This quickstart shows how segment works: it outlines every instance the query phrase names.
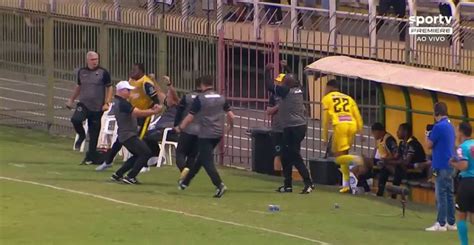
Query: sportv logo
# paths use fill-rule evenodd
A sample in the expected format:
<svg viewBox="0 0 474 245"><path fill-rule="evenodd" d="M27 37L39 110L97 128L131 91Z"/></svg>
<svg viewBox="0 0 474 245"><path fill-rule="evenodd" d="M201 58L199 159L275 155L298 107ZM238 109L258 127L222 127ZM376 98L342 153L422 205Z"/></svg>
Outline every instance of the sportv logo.
<svg viewBox="0 0 474 245"><path fill-rule="evenodd" d="M444 16L441 15L437 16L409 16L409 22L411 26L409 28L409 34L412 35L450 35L453 33L453 29L451 25L453 18L452 16Z"/></svg>

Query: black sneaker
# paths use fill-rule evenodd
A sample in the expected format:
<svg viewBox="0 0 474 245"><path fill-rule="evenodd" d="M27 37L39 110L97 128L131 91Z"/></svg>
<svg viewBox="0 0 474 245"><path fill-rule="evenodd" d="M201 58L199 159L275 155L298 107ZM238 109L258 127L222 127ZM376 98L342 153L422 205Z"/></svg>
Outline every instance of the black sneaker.
<svg viewBox="0 0 474 245"><path fill-rule="evenodd" d="M79 151L81 147L83 142L84 142L85 138L86 137L79 137L77 141L76 141L74 145L74 149L77 151Z"/></svg>
<svg viewBox="0 0 474 245"><path fill-rule="evenodd" d="M86 156L81 162L80 165L89 165L93 163L93 161L88 157L90 156Z"/></svg>
<svg viewBox="0 0 474 245"><path fill-rule="evenodd" d="M293 191L291 186L281 186L275 190L277 191L275 192L284 193L291 193Z"/></svg>
<svg viewBox="0 0 474 245"><path fill-rule="evenodd" d="M127 184L135 185L138 184L142 184L135 178L131 178L127 176L126 176L122 178L122 182L123 182Z"/></svg>
<svg viewBox="0 0 474 245"><path fill-rule="evenodd" d="M301 190L300 194L308 194L312 192L315 188L315 186L313 185L306 185L302 191Z"/></svg>
<svg viewBox="0 0 474 245"><path fill-rule="evenodd" d="M114 173L110 178L112 181L117 182L121 182L122 181L122 177L121 177Z"/></svg>
<svg viewBox="0 0 474 245"><path fill-rule="evenodd" d="M182 183L184 182L181 180L179 180L178 183L178 189L181 190L185 190L188 186Z"/></svg>
<svg viewBox="0 0 474 245"><path fill-rule="evenodd" d="M227 188L222 182L219 187L216 190L216 192L214 196L212 197L217 198L221 198L224 194L227 189Z"/></svg>

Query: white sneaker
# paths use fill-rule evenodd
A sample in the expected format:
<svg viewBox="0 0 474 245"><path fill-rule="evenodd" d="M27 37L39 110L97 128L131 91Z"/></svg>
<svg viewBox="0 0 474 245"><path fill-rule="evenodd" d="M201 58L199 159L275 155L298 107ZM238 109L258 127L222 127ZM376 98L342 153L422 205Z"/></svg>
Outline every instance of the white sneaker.
<svg viewBox="0 0 474 245"><path fill-rule="evenodd" d="M447 231L447 226L445 225L446 226L442 226L437 222L432 226L430 227L425 229L425 231L427 231L442 232Z"/></svg>
<svg viewBox="0 0 474 245"><path fill-rule="evenodd" d="M144 167L140 170L140 174L141 173L149 172L150 171L150 167Z"/></svg>
<svg viewBox="0 0 474 245"><path fill-rule="evenodd" d="M148 166L153 166L157 165L158 161L158 157L152 157L148 160L147 165Z"/></svg>
<svg viewBox="0 0 474 245"><path fill-rule="evenodd" d="M107 169L108 168L112 167L112 164L106 164L106 162L104 162L94 170L99 171L103 171Z"/></svg>
<svg viewBox="0 0 474 245"><path fill-rule="evenodd" d="M456 224L452 225L447 224L446 227L447 225L447 230L450 231L457 231L457 225Z"/></svg>

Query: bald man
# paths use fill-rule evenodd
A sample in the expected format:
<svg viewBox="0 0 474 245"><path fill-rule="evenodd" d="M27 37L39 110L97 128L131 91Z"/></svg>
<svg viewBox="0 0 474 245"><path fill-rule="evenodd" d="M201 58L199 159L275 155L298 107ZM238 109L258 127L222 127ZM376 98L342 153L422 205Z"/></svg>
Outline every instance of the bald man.
<svg viewBox="0 0 474 245"><path fill-rule="evenodd" d="M77 74L77 84L72 95L66 104L67 108L72 108L75 100L79 98L76 108L71 120L75 130L79 137L75 144L75 149L79 149L85 139L86 135L85 131L83 127L83 122L87 119L89 136L89 148L83 161L82 164L89 164L95 161L98 154L96 149L101 126L101 118L104 111L108 110L112 99L112 84L109 72L105 69L99 66L99 55L95 52L89 51L86 56L86 61L87 65L79 70Z"/></svg>

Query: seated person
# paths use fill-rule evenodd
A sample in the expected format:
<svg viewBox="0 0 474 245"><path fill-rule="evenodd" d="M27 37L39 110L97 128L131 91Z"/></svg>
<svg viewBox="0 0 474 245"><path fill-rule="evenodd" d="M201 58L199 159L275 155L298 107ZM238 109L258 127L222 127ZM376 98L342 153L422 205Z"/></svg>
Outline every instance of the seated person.
<svg viewBox="0 0 474 245"><path fill-rule="evenodd" d="M397 137L401 140L399 144L397 156L396 158L384 161L383 168L389 171L380 171L379 181L381 178L385 183L391 173L394 175L393 185L398 186L400 185L403 178L406 178L408 169L414 169L419 167L422 163L426 162L426 155L423 148L421 144L413 135L412 131L412 127L409 123L404 123L399 126L397 133ZM396 198L396 195L392 195L392 198ZM379 182L379 186L381 185Z"/></svg>
<svg viewBox="0 0 474 245"><path fill-rule="evenodd" d="M390 134L386 130L384 125L380 123L374 123L371 128L371 132L376 141L376 150L373 158L364 158L363 160L364 164L360 166L355 166L351 168L351 172L357 177L358 181L357 186L363 187L365 192L370 192L370 187L367 182L367 179L373 178L373 166L379 164L378 168L383 169L380 171L385 171L383 167L379 165L385 160L393 159L397 155L398 151L397 143L395 138ZM380 195L383 195L385 184L387 180L386 179L383 185L382 190ZM379 185L379 191L382 189Z"/></svg>
<svg viewBox="0 0 474 245"><path fill-rule="evenodd" d="M156 158L159 154L159 148L158 143L162 140L164 131L167 128L174 128L174 122L177 111L177 107L179 102L179 98L176 91L169 78L165 76L164 78L168 88L165 98L162 99L164 104L165 108L164 112L152 122L151 122L147 132L145 135L144 140L150 149L153 156L148 163L152 165L156 163ZM174 131L170 131L167 136L167 139L171 141L177 141L178 137Z"/></svg>
<svg viewBox="0 0 474 245"><path fill-rule="evenodd" d="M165 106L166 108L164 112L152 122L151 122L147 132L145 136L145 141L150 141L155 143L161 141L163 137L164 130L167 128L174 128L174 121L177 111L177 107L174 103L171 107L166 99L165 102ZM171 131L168 135L168 140L176 141L177 138L175 133Z"/></svg>
<svg viewBox="0 0 474 245"><path fill-rule="evenodd" d="M418 169L423 171L426 178L426 173L427 161L425 152L423 147L421 143L413 136L413 132L412 125L408 123L404 123L399 126L397 133L397 137L401 140L399 144L399 153L400 159L392 161L395 163L400 163L402 167L405 171L411 169Z"/></svg>
<svg viewBox="0 0 474 245"><path fill-rule="evenodd" d="M154 74L145 75L143 64L138 63L133 66L129 80L131 85L137 88L133 90L129 100L131 104L139 109L147 109L154 104L164 104L167 94L161 91L155 78ZM117 139L108 153L104 162L96 168L96 171L103 171L111 167L115 157L122 148L122 143ZM138 134L139 139L142 140L148 129L149 122L152 117L148 117L144 118L137 118L137 124L139 125ZM165 76L163 78L167 85L171 87L171 83L169 77ZM170 93L175 90L171 89L167 92Z"/></svg>
<svg viewBox="0 0 474 245"><path fill-rule="evenodd" d="M148 161L148 167L144 167L141 172L146 172L150 170L149 166L156 165L160 151L159 144L163 137L164 132L166 128L173 128L174 124L174 118L177 112L177 108L176 104L167 102L168 100L167 98L164 103L165 107L165 111L152 122L151 122L147 132L144 137L144 141L147 145L150 150L151 150L152 156ZM167 137L167 141L178 141L178 135L173 131L169 131ZM169 105L172 104L172 106Z"/></svg>

